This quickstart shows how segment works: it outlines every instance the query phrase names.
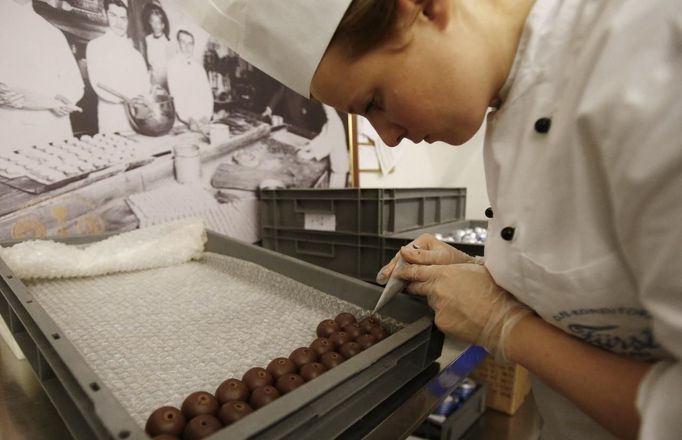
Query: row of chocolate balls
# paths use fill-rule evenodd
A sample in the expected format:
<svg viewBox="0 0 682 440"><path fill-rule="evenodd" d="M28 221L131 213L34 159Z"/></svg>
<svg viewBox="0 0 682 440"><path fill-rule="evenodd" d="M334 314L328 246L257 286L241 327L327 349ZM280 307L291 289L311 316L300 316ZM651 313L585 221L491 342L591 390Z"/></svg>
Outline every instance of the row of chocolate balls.
<svg viewBox="0 0 682 440"><path fill-rule="evenodd" d="M220 384L214 395L205 391L191 393L183 402L180 410L172 406L165 406L157 409L149 417L146 424L146 432L157 440L167 440L178 439L181 434L184 440L202 439L227 426L313 379L389 335L387 331L375 317L369 317L358 322L351 313L341 313L334 318L320 322L316 330L317 337L310 346L297 348L286 358L282 357L272 360L265 369L258 367L252 368L245 373L241 380L231 378Z"/></svg>

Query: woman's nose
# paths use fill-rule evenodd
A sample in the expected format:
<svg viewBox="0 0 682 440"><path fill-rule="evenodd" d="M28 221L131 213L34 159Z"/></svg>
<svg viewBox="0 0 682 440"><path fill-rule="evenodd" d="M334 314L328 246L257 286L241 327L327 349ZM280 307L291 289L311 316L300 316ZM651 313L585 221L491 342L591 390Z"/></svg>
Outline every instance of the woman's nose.
<svg viewBox="0 0 682 440"><path fill-rule="evenodd" d="M398 145L406 135L406 130L400 126L390 122L383 118L373 118L369 120L385 144L390 147L394 147Z"/></svg>

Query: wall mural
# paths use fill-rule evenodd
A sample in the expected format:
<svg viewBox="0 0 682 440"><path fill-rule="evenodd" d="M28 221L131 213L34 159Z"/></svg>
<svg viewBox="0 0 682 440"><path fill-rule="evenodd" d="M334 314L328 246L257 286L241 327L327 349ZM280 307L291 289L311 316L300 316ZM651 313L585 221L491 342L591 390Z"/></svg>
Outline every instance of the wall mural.
<svg viewBox="0 0 682 440"><path fill-rule="evenodd" d="M89 234L133 229L176 219L201 217L210 229L253 242L258 240L257 188L262 187L345 187L350 178L346 115L320 103L304 99L249 64L193 23L173 0L2 0L0 19L1 56L0 75L0 240Z"/></svg>

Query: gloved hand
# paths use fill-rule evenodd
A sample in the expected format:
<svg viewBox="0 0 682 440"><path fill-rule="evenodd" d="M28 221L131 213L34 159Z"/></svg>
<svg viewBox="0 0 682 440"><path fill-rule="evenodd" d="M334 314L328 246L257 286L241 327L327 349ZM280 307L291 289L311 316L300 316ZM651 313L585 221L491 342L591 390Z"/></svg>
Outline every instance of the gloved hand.
<svg viewBox="0 0 682 440"><path fill-rule="evenodd" d="M472 263L483 264L483 259L479 257L473 257L437 239L432 234L423 234L402 248L393 258L390 262L379 271L376 277L377 283L384 285L388 280L398 261L401 255L406 263L425 265L441 265L467 263Z"/></svg>
<svg viewBox="0 0 682 440"><path fill-rule="evenodd" d="M508 336L515 325L523 318L533 313L531 309L517 301L514 297L495 283L484 265L469 264L431 265L406 264L395 274L408 282L407 290L411 293L426 297L429 305L435 312L435 324L441 331L453 337L482 346L499 361L506 362L505 344Z"/></svg>

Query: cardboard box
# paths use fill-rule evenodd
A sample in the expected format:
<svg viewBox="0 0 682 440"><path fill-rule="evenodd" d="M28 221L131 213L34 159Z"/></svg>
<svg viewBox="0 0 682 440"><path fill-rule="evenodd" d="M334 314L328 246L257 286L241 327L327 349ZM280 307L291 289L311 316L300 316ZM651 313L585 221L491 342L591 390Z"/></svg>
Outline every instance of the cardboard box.
<svg viewBox="0 0 682 440"><path fill-rule="evenodd" d="M478 366L470 376L474 380L486 384L488 389L486 400L487 407L511 415L515 414L524 401L530 390L530 380L528 371L524 367L515 364L509 365L503 365L494 361L489 356Z"/></svg>

